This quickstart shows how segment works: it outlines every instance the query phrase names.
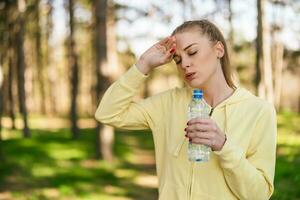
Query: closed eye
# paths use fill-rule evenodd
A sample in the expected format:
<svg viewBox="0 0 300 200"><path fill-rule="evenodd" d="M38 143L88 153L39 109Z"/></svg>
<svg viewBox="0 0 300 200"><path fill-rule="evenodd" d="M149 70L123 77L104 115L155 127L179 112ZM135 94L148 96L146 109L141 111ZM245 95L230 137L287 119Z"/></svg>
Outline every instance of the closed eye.
<svg viewBox="0 0 300 200"><path fill-rule="evenodd" d="M174 60L177 65L181 63L181 59L177 56L174 56L173 58ZM198 51L195 51L187 54L190 56L191 56L195 55Z"/></svg>
<svg viewBox="0 0 300 200"><path fill-rule="evenodd" d="M196 53L198 52L196 51L191 53L187 54L190 56L197 54Z"/></svg>

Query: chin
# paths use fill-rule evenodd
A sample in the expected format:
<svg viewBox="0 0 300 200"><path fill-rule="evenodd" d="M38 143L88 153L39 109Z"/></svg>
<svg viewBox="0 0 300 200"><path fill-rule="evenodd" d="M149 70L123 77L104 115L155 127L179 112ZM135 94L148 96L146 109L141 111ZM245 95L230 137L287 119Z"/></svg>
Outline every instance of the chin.
<svg viewBox="0 0 300 200"><path fill-rule="evenodd" d="M203 82L199 80L195 79L194 79L190 81L185 81L187 85L191 87L192 88L202 88L203 86Z"/></svg>

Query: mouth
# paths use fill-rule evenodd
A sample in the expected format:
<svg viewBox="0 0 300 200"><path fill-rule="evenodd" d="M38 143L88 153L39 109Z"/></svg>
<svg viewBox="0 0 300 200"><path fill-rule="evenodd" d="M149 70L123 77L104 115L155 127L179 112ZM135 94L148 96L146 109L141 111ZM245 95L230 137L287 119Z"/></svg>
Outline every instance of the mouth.
<svg viewBox="0 0 300 200"><path fill-rule="evenodd" d="M185 79L190 80L192 80L194 77L196 73L197 72L189 72L191 73L187 73L185 76Z"/></svg>

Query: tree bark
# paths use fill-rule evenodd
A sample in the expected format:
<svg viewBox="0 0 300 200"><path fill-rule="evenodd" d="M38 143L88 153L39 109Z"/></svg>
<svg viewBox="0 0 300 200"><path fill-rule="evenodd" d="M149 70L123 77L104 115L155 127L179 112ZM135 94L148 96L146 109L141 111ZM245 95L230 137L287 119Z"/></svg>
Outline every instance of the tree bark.
<svg viewBox="0 0 300 200"><path fill-rule="evenodd" d="M257 71L256 78L256 83L258 94L260 97L264 98L271 103L274 103L273 81L272 77L271 56L270 41L270 37L269 28L266 21L264 13L264 5L265 1L263 0L257 0L257 11L258 15L257 20L258 18L257 35L257 43L256 66Z"/></svg>
<svg viewBox="0 0 300 200"><path fill-rule="evenodd" d="M275 28L273 32L273 49L272 47L273 54L273 58L272 62L274 67L274 87L275 105L276 109L279 109L280 105L280 101L282 85L282 79L283 65L284 47L282 42L280 39L280 29L276 28Z"/></svg>
<svg viewBox="0 0 300 200"><path fill-rule="evenodd" d="M75 27L74 18L74 0L70 0L68 1L69 21L69 26L70 32L68 40L68 45L69 61L71 76L70 74L71 94L71 102L70 113L71 127L72 135L73 139L77 139L79 136L79 130L77 122L78 117L77 114L77 106L78 86L79 79L78 74L78 67L79 69L78 62L78 58L76 50L76 44L74 38L74 25Z"/></svg>
<svg viewBox="0 0 300 200"><path fill-rule="evenodd" d="M94 52L94 65L96 76L96 87L94 87L96 90L96 95L98 100L100 99L110 83L109 77L104 76L103 71L105 72L105 70L107 63L107 14L108 4L107 0L94 0L93 3L94 30L93 42ZM108 126L97 123L96 134L97 134L96 149L96 155L98 159L102 156L104 160L110 161L110 163L113 159L112 147L114 138L113 134L114 134L113 128Z"/></svg>
<svg viewBox="0 0 300 200"><path fill-rule="evenodd" d="M49 87L48 85L49 97L49 102L50 100L49 107L50 113L53 115L57 113L56 102L55 93L56 95L57 82L56 75L57 77L55 65L54 67L49 59L52 52L52 50L50 45L49 42L51 33L52 35L53 25L52 17L53 7L53 0L48 0L45 6L46 12L46 23L45 27L46 31L45 40L45 55L44 57L45 61L45 65L47 69L48 73L47 80Z"/></svg>
<svg viewBox="0 0 300 200"><path fill-rule="evenodd" d="M37 76L39 87L39 91L41 99L40 102L40 110L42 114L45 114L46 112L46 98L45 89L44 78L45 80L44 73L44 68L42 60L42 56L41 39L40 17L40 12L39 8L40 0L36 0L35 3L34 13L35 25L35 35L34 33L35 46L36 50L35 51L35 59L37 70Z"/></svg>
<svg viewBox="0 0 300 200"><path fill-rule="evenodd" d="M0 53L0 142L2 139L2 123L3 107L3 77L4 79L3 70L3 56L1 52ZM1 156L1 152L0 154Z"/></svg>
<svg viewBox="0 0 300 200"><path fill-rule="evenodd" d="M8 29L9 33L8 40L8 82L7 88L8 96L8 105L7 103L8 109L8 113L10 117L12 123L12 127L10 128L13 130L16 128L15 123L15 111L14 107L15 103L13 91L13 83L16 66L16 63L14 59L17 56L15 55L16 49L16 43L14 42L16 37L14 36L16 36L15 32L13 19L10 16L8 19ZM11 11L11 10L12 9L8 10Z"/></svg>
<svg viewBox="0 0 300 200"><path fill-rule="evenodd" d="M24 137L30 137L30 133L28 125L27 109L26 105L25 84L25 67L24 50L24 46L25 19L24 15L26 10L26 4L25 0L18 0L18 12L19 10L18 20L17 25L18 23L17 32L17 63L18 73L17 71L18 77L18 89L19 105L23 120L23 133Z"/></svg>

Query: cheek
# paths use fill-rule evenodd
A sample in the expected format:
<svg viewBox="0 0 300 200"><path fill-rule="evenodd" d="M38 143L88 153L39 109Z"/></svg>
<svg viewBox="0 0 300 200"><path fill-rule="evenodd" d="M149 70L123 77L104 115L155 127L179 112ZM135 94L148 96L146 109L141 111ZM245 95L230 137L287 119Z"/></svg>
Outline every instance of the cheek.
<svg viewBox="0 0 300 200"><path fill-rule="evenodd" d="M198 60L200 71L204 73L209 74L212 72L214 72L217 66L218 59L217 61L217 59L213 53L208 53L204 54L199 57L199 62Z"/></svg>

